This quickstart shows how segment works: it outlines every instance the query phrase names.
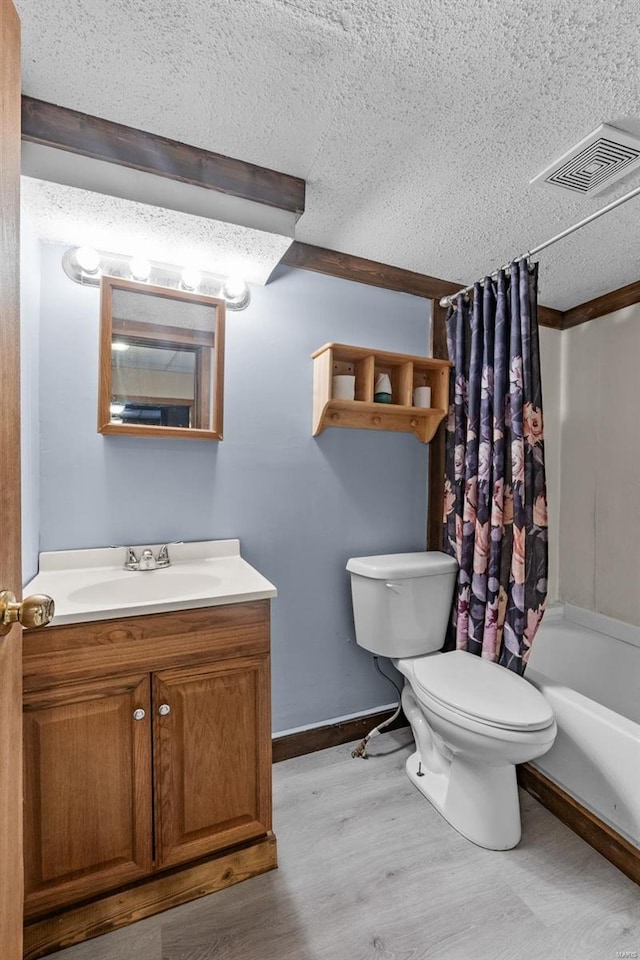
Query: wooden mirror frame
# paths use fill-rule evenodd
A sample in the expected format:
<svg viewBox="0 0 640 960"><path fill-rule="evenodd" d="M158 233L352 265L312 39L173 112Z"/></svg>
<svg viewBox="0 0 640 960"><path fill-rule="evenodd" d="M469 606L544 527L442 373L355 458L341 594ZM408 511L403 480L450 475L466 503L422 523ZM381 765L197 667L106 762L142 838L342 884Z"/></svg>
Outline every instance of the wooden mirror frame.
<svg viewBox="0 0 640 960"><path fill-rule="evenodd" d="M104 275L101 279L100 341L98 404L98 433L110 435L173 437L196 439L221 440L223 435L224 359L225 301L217 298ZM154 341L157 345L177 349L194 348L196 357L196 391L195 406L208 411L210 398L210 390L201 386L211 382L211 370L210 349L214 349L212 428L120 424L111 422L112 384L112 342L114 334ZM113 324L113 292L117 289L209 306L216 312L213 334L206 334L200 330L176 327L155 328L149 323L140 324L139 330L131 320L121 332Z"/></svg>

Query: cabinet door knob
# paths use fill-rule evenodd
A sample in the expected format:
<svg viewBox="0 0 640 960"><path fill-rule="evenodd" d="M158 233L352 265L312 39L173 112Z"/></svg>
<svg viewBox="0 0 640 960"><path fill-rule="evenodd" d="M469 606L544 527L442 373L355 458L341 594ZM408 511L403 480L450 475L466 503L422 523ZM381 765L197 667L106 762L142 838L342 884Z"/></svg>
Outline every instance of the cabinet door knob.
<svg viewBox="0 0 640 960"><path fill-rule="evenodd" d="M170 705L166 704L161 704L158 708L158 712L160 716L164 716L168 715L171 711Z"/></svg>
<svg viewBox="0 0 640 960"><path fill-rule="evenodd" d="M134 709L133 716L134 720L139 721L144 719L146 714L145 715L145 710L141 708Z"/></svg>

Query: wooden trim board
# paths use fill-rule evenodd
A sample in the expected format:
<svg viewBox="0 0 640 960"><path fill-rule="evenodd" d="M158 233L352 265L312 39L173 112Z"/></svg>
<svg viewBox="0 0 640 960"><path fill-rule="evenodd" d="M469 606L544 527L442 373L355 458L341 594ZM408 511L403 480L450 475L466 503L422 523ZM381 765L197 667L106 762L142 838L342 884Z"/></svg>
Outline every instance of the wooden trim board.
<svg viewBox="0 0 640 960"><path fill-rule="evenodd" d="M552 308L538 305L538 322L540 326L560 330L564 329L564 312Z"/></svg>
<svg viewBox="0 0 640 960"><path fill-rule="evenodd" d="M446 439L445 432L445 422L443 420L431 442L429 453L429 476L426 541L428 550L443 550L443 521L445 458ZM441 307L435 299L432 303L432 354L434 358L448 359L446 324L446 309Z"/></svg>
<svg viewBox="0 0 640 960"><path fill-rule="evenodd" d="M396 291L403 292L426 298L437 298L454 293L460 288L458 284L360 257L305 243L294 241L281 260L282 265L306 270Z"/></svg>
<svg viewBox="0 0 640 960"><path fill-rule="evenodd" d="M282 265L311 271L430 299L438 300L442 297L456 293L460 288L459 284L341 252L300 242L295 240L281 260ZM538 312L540 325L561 329L563 312L539 305Z"/></svg>
<svg viewBox="0 0 640 960"><path fill-rule="evenodd" d="M304 212L306 183L303 179L110 121L30 97L22 96L22 140L39 144L220 192L298 214Z"/></svg>
<svg viewBox="0 0 640 960"><path fill-rule="evenodd" d="M272 757L274 763L315 752L362 738L371 730L391 716L393 711L389 710L334 723L279 737L272 739ZM398 718L384 732L407 727L407 721L402 711Z"/></svg>
<svg viewBox="0 0 640 960"><path fill-rule="evenodd" d="M640 280L565 311L563 318L563 324L562 329L568 329L596 318L609 314L640 301Z"/></svg>
<svg viewBox="0 0 640 960"><path fill-rule="evenodd" d="M640 851L533 766L527 763L517 767L518 782L526 791L609 861L635 882L640 884Z"/></svg>
<svg viewBox="0 0 640 960"><path fill-rule="evenodd" d="M277 867L277 850L275 837L271 834L263 839L190 866L172 871L124 888L111 895L63 911L25 926L24 933L24 960L35 960L55 951L112 931L168 909L218 891Z"/></svg>

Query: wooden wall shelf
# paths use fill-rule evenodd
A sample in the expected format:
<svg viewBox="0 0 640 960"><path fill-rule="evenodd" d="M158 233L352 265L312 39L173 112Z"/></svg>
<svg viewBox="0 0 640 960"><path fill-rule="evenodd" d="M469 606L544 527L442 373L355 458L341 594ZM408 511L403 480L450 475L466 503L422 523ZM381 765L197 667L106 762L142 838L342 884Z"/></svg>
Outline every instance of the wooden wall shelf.
<svg viewBox="0 0 640 960"><path fill-rule="evenodd" d="M449 373L451 365L449 361L396 353L376 351L367 348L329 343L314 352L313 436L317 436L328 427L343 427L414 433L421 442L429 443L446 414L449 400ZM332 377L341 374L355 375L355 397L352 401L332 398ZM379 403L374 401L375 377L381 373L389 374L392 387L392 403ZM419 386L429 386L431 390L431 407L413 407L413 389Z"/></svg>

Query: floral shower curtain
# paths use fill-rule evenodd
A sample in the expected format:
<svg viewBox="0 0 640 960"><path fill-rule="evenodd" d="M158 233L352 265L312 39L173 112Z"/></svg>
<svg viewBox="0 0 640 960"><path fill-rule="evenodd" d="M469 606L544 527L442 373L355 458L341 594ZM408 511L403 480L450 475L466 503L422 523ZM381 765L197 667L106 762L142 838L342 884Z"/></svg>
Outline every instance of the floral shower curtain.
<svg viewBox="0 0 640 960"><path fill-rule="evenodd" d="M446 465L444 519L444 549L457 559L460 566L446 648L467 650L522 674L544 609L547 590L547 512L537 307L537 268L522 260L499 272L497 279L475 284L472 305L461 296L449 310L446 321L449 357L453 362L446 436Z"/></svg>

